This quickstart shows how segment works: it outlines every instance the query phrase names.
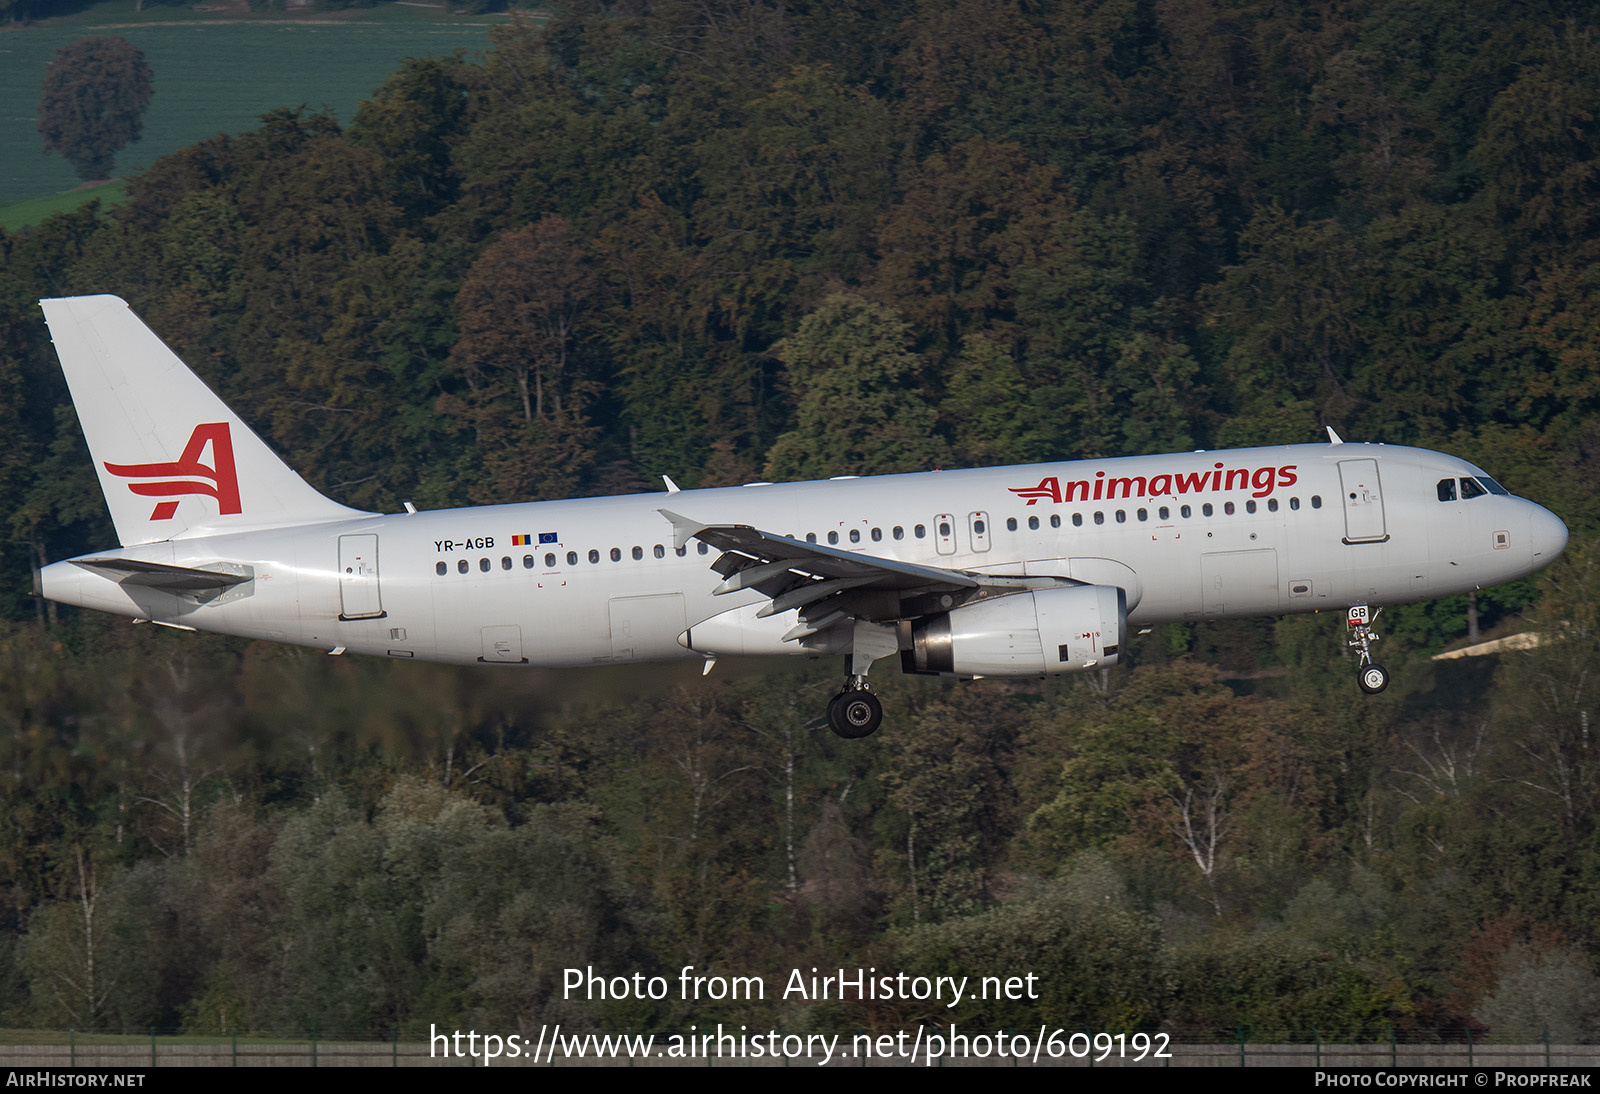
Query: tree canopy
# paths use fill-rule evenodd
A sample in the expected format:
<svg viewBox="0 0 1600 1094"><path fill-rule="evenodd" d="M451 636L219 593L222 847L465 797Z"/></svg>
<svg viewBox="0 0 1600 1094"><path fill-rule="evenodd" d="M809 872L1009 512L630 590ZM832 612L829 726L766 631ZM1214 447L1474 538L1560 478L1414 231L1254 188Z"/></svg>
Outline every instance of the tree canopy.
<svg viewBox="0 0 1600 1094"><path fill-rule="evenodd" d="M57 50L49 65L38 108L38 129L48 150L60 154L72 163L79 177L86 181L109 178L117 151L140 138L143 114L153 95L152 74L142 52L120 36L85 38Z"/></svg>

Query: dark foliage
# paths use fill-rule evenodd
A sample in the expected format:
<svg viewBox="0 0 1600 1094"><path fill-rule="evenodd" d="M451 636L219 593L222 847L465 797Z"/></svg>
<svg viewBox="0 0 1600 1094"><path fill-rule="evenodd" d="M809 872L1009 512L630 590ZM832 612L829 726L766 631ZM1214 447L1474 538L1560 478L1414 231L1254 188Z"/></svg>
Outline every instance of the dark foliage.
<svg viewBox="0 0 1600 1094"><path fill-rule="evenodd" d="M110 178L116 152L140 138L143 114L153 94L152 74L142 52L120 36L85 38L57 50L49 66L38 107L38 128L47 150L56 152L71 162L79 177L85 181Z"/></svg>

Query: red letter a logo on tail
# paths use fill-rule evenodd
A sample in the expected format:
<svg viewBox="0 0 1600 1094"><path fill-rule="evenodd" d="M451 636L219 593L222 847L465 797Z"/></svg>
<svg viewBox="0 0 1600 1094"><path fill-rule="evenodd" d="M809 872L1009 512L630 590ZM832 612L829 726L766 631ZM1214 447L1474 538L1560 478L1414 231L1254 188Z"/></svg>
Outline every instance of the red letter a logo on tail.
<svg viewBox="0 0 1600 1094"><path fill-rule="evenodd" d="M109 473L123 478L160 479L152 482L130 483L128 489L136 495L156 497L191 494L206 495L217 499L220 515L237 514L242 512L234 456L228 422L197 425L177 462L124 465L103 464ZM157 503L149 519L153 521L169 519L175 514L179 503L175 499ZM212 466L207 466L199 461L208 443L212 447ZM190 476L203 477L211 482L194 481Z"/></svg>

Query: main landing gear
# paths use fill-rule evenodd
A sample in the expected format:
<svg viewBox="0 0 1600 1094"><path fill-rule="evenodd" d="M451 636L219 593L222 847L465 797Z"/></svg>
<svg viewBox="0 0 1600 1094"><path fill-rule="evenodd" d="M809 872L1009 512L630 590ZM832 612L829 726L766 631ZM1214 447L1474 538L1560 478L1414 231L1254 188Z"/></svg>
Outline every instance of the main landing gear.
<svg viewBox="0 0 1600 1094"><path fill-rule="evenodd" d="M845 688L829 702L827 709L828 724L835 734L846 739L859 739L871 735L879 726L882 720L883 712L881 703L867 687L864 675L852 675Z"/></svg>
<svg viewBox="0 0 1600 1094"><path fill-rule="evenodd" d="M1357 680L1359 688L1365 693L1371 695L1380 693L1388 686L1390 678L1385 667L1373 661L1370 644L1379 640L1379 636L1373 632L1372 624L1381 609L1370 610L1366 604L1350 607L1347 615L1348 645L1360 650Z"/></svg>
<svg viewBox="0 0 1600 1094"><path fill-rule="evenodd" d="M851 648L847 660L847 679L844 687L827 705L827 719L829 726L836 735L846 739L859 739L869 736L879 728L883 715L882 704L867 686L867 674L873 661L898 653L899 647L896 627L859 619L852 623Z"/></svg>

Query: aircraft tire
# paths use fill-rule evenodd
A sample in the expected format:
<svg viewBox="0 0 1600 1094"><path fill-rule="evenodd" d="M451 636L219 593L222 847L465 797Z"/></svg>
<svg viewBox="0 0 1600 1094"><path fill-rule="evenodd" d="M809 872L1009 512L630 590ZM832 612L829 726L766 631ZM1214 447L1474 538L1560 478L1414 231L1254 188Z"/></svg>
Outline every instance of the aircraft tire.
<svg viewBox="0 0 1600 1094"><path fill-rule="evenodd" d="M849 690L835 697L829 704L827 713L830 728L839 737L847 739L859 739L871 735L880 725L882 718L882 705L873 694L864 690Z"/></svg>
<svg viewBox="0 0 1600 1094"><path fill-rule="evenodd" d="M1389 672L1381 665L1373 663L1361 667L1358 672L1358 685L1364 693L1371 695L1378 694L1386 689L1390 681Z"/></svg>

